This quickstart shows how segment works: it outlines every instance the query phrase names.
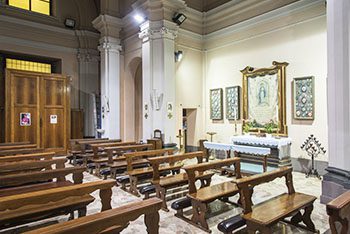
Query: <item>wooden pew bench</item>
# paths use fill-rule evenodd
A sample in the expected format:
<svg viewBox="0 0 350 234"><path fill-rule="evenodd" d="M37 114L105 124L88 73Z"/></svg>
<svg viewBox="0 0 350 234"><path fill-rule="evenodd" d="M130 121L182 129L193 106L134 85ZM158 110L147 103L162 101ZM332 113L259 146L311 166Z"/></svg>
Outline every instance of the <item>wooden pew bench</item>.
<svg viewBox="0 0 350 234"><path fill-rule="evenodd" d="M9 150L26 149L38 148L36 144L15 144L13 145L4 145L0 146L0 151Z"/></svg>
<svg viewBox="0 0 350 234"><path fill-rule="evenodd" d="M328 203L326 207L327 211L327 213L329 216L329 221L331 232L333 234L348 234L350 231L350 191L347 191L335 199ZM337 222L341 225L337 228Z"/></svg>
<svg viewBox="0 0 350 234"><path fill-rule="evenodd" d="M25 141L23 142L10 142L0 143L0 146L4 146L15 145L19 145L30 144L30 141Z"/></svg>
<svg viewBox="0 0 350 234"><path fill-rule="evenodd" d="M51 169L60 168L64 168L65 166L65 162L68 160L65 158L56 158L58 159L40 160L33 160L35 161L30 160L11 162L0 162L0 176L2 175L6 175L19 173L35 171L40 171L44 169L48 170Z"/></svg>
<svg viewBox="0 0 350 234"><path fill-rule="evenodd" d="M1 197L0 198L0 228L7 228L30 222L41 220L46 218L53 217L58 215L73 214L74 217L74 211L78 210L78 216L81 217L86 215L86 206L94 201L94 197L89 194L97 190L100 190L100 195L102 206L102 211L109 209L111 209L111 199L112 191L111 189L114 185L115 181L98 181L96 182L92 182L43 190Z"/></svg>
<svg viewBox="0 0 350 234"><path fill-rule="evenodd" d="M273 171L242 178L237 180L236 182L241 194L243 209L243 214L242 218L246 221L248 233L254 233L258 231L263 234L272 233L272 226L276 224L280 221L283 221L308 230L309 231L316 233L315 225L311 219L311 215L313 208L313 204L317 197L301 193L295 192L292 177L292 167L282 167L284 168L279 168ZM253 206L252 201L252 196L254 187L260 184L267 183L281 177L285 177L286 185L288 189L288 193L281 194L268 200ZM290 221L285 220L288 217L292 217ZM305 225L298 224L302 221ZM299 211L304 210L303 214Z"/></svg>
<svg viewBox="0 0 350 234"><path fill-rule="evenodd" d="M147 233L152 234L159 234L159 214L158 212L161 207L161 199L153 198L144 201L131 203L120 207L84 217L74 220L57 224L27 232L25 234L35 234L39 233L44 234L57 234L86 233L92 234L109 233L118 233L128 226L130 221L135 220L142 215L144 215L144 220L146 227Z"/></svg>
<svg viewBox="0 0 350 234"><path fill-rule="evenodd" d="M137 162L138 159L147 159L152 157L168 155L172 155L174 153L174 149L157 149L159 150L154 150L142 151L126 153L123 155L126 159L127 165L127 173L129 177L130 187L129 192L136 196L140 196L137 187L139 180L145 181L153 178L153 168L147 164L145 167L141 167L135 168L135 161ZM163 175L169 174L170 171L179 170L181 167L181 165L162 165L160 168L160 173ZM122 189L125 188L125 184L122 183ZM122 182L126 182L125 178Z"/></svg>
<svg viewBox="0 0 350 234"><path fill-rule="evenodd" d="M1 150L0 153L0 157L7 156L11 156L23 154L27 154L40 153L44 152L44 149L42 148L24 148L22 149L17 149Z"/></svg>
<svg viewBox="0 0 350 234"><path fill-rule="evenodd" d="M99 159L94 161L96 164L96 171L100 166L100 165L107 162L107 166L110 170L109 172L112 178L115 179L117 174L121 174L125 172L126 170L127 164L125 156L122 154L129 152L135 152L142 151L153 150L153 145L151 144L138 144L134 145L130 145L114 147L108 147L104 149L107 151L108 158ZM140 160L135 160L131 163L134 167L147 165L148 163L147 159L138 159ZM98 171L97 174L99 173Z"/></svg>
<svg viewBox="0 0 350 234"><path fill-rule="evenodd" d="M78 184L82 183L83 177L84 167L72 167L70 168L65 168L49 170L32 172L22 173L0 176L0 197L5 196L24 193L25 192L30 192L52 188L67 186L70 186L74 184ZM67 181L66 176L72 174L73 182Z"/></svg>
<svg viewBox="0 0 350 234"><path fill-rule="evenodd" d="M169 211L167 207L166 200L166 194L168 189L179 187L188 184L188 178L186 173L181 173L160 178L160 171L162 164L166 163L170 165L174 165L177 161L178 162L189 159L197 158L197 163L202 163L203 159L203 154L202 150L197 152L185 153L186 154L165 156L150 158L147 160L151 163L153 170L153 176L152 183L155 187L156 191L156 196L162 199L163 203L162 204L162 210ZM211 178L214 174L213 172L206 172L200 174L196 172L195 179L201 181L202 186L206 186L210 184Z"/></svg>
<svg viewBox="0 0 350 234"><path fill-rule="evenodd" d="M218 184L207 186L197 189L195 183L197 174L202 174L209 170L220 169L234 165L236 178L241 178L240 165L240 159L236 157L226 159L203 163L196 165L188 165L183 168L186 172L188 177L189 185L189 191L187 195L191 202L193 213L191 220L189 220L182 215L183 213L181 209L177 214L177 216L183 219L208 232L210 232L205 216L208 210L208 204L218 199L220 199L225 202L229 202L228 198L235 195L239 193L238 187L231 181L223 182Z"/></svg>
<svg viewBox="0 0 350 234"><path fill-rule="evenodd" d="M54 152L43 152L43 153L25 154L16 155L10 156L4 156L0 157L0 163L11 162L27 161L38 160L45 160L54 159L52 158L56 155L55 154Z"/></svg>

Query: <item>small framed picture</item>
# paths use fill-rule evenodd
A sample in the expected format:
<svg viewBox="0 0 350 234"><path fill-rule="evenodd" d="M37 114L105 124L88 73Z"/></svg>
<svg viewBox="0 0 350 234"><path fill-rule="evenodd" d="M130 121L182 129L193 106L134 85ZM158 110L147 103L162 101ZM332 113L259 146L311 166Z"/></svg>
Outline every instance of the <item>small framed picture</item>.
<svg viewBox="0 0 350 234"><path fill-rule="evenodd" d="M310 77L306 77L294 78L293 82L294 96L294 119L301 120L314 120L315 110L315 106L314 101L315 103L314 90L314 77L312 76L308 76Z"/></svg>
<svg viewBox="0 0 350 234"><path fill-rule="evenodd" d="M20 126L31 126L31 113L20 113Z"/></svg>

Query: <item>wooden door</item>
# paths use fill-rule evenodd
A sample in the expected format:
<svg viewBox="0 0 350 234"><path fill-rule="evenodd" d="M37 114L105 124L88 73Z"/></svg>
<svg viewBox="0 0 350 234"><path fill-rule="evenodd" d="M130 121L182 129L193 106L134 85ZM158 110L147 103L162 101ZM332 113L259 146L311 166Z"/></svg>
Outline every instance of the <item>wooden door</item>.
<svg viewBox="0 0 350 234"><path fill-rule="evenodd" d="M70 114L69 91L67 78L61 75L55 74L48 74L6 69L6 141L10 142L27 141L37 144L39 148L43 148L49 151L54 151L58 153L62 153L66 152L68 139L70 135Z"/></svg>
<svg viewBox="0 0 350 234"><path fill-rule="evenodd" d="M82 139L84 135L84 113L82 109L72 109L71 112L71 139Z"/></svg>

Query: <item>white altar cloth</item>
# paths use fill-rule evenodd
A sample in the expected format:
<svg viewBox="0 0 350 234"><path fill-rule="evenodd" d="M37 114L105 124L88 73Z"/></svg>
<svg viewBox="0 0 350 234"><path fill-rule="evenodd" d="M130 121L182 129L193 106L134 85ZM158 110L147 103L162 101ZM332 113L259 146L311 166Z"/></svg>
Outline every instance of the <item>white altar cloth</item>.
<svg viewBox="0 0 350 234"><path fill-rule="evenodd" d="M259 137L251 135L243 135L239 136L235 136L231 137L231 141L229 141L233 144L250 144L259 146L263 146L272 147L270 146L276 147L279 149L280 149L285 146L289 145L292 143L292 139L290 138L277 138L279 139L272 137Z"/></svg>
<svg viewBox="0 0 350 234"><path fill-rule="evenodd" d="M206 141L204 142L203 143L205 148L209 149L218 150L226 150L224 151L232 150L241 153L251 154L258 155L270 155L271 151L271 149L270 148L258 147L247 146L230 144L220 143Z"/></svg>

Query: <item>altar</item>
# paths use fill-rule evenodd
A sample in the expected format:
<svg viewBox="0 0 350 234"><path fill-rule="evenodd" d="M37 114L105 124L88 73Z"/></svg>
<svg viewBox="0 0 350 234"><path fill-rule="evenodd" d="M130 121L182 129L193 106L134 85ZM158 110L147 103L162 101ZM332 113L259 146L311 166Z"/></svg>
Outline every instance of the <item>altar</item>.
<svg viewBox="0 0 350 234"><path fill-rule="evenodd" d="M291 138L285 137L260 137L253 135L243 135L239 136L232 136L230 142L234 145L240 145L245 146L258 147L269 148L271 153L267 160L268 165L280 167L285 166L291 166L291 145L292 141ZM249 154L241 154L242 160L247 161L256 160L256 156Z"/></svg>

